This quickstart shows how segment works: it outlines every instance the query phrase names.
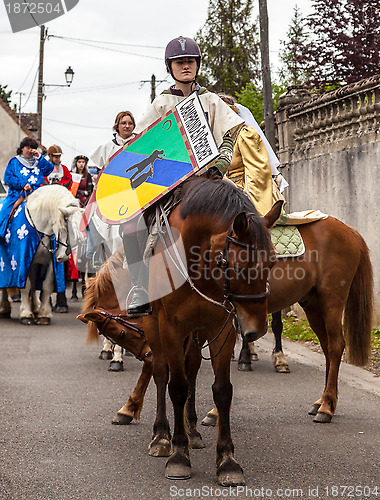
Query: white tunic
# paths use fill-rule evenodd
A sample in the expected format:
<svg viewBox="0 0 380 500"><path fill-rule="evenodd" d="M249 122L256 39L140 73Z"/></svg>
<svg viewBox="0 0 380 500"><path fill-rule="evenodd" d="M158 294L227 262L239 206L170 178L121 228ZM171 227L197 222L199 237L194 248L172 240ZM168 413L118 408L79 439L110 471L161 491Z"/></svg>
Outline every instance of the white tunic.
<svg viewBox="0 0 380 500"><path fill-rule="evenodd" d="M200 101L206 114L211 129L218 147L223 143L223 137L229 130L233 137L240 127L245 121L240 117L223 101L216 94L209 92L199 94ZM169 94L159 94L154 100L147 110L142 119L138 122L134 131L136 134L140 133L157 120L163 117L166 113L170 111L186 97Z"/></svg>

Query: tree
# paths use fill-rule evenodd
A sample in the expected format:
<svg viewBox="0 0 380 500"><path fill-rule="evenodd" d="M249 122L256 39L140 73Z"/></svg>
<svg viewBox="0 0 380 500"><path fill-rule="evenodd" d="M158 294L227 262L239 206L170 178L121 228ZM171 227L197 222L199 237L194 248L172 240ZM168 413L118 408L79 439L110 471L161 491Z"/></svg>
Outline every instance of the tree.
<svg viewBox="0 0 380 500"><path fill-rule="evenodd" d="M12 91L8 91L7 93L6 88L7 90L8 85L6 85L4 86L0 84L0 98L2 98L5 103L9 106L11 105L11 97Z"/></svg>
<svg viewBox="0 0 380 500"><path fill-rule="evenodd" d="M297 55L298 61L308 61L308 84L314 87L324 89L329 85L348 84L380 73L380 0L313 0L313 7L314 11L307 19L306 25L309 31L310 36L302 51L302 56Z"/></svg>
<svg viewBox="0 0 380 500"><path fill-rule="evenodd" d="M279 76L281 83L287 86L292 86L301 85L308 80L308 70L309 64L307 60L303 58L303 50L308 40L308 35L306 31L306 20L302 16L299 7L296 5L293 12L293 16L287 32L287 41L281 41L282 49L279 54L279 56L282 66L279 72Z"/></svg>
<svg viewBox="0 0 380 500"><path fill-rule="evenodd" d="M242 91L237 93L237 102L248 108L249 108L256 120L260 124L264 119L264 105L262 88L258 87L251 83L248 83ZM286 91L286 87L284 85L272 84L273 106L275 111L277 109L279 96Z"/></svg>
<svg viewBox="0 0 380 500"><path fill-rule="evenodd" d="M260 73L259 66L260 59L258 55L259 44L257 27L251 22L252 4L253 0L210 0L208 11L208 17L204 26L197 34L196 38L202 53L202 70L200 76L200 82L216 92L224 91L232 95L244 88L250 82L258 82Z"/></svg>

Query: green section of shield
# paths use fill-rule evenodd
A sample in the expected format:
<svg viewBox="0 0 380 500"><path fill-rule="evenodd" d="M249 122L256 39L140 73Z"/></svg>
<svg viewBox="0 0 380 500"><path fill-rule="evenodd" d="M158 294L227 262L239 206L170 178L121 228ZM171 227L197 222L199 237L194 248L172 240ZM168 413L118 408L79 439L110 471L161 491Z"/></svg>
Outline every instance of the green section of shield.
<svg viewBox="0 0 380 500"><path fill-rule="evenodd" d="M189 154L187 150L173 112L168 117L164 118L153 127L146 132L138 139L127 148L129 152L137 153L149 156L155 149L164 150L166 159L180 161L190 163Z"/></svg>

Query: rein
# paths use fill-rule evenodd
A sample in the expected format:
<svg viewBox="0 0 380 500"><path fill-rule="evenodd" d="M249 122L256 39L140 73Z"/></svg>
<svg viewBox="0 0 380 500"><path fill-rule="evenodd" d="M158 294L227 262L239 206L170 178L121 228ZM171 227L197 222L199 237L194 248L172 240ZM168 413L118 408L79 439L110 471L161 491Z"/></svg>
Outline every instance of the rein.
<svg viewBox="0 0 380 500"><path fill-rule="evenodd" d="M61 241L57 238L57 244L55 249L52 249L45 244L43 240L43 236L51 237L53 235L49 235L38 230L34 222L29 210L27 206L25 204L25 210L27 213L32 227L35 231L38 237L41 244L49 253L54 254L57 250L59 245L65 246L66 250L67 248L66 253L69 248L69 245ZM41 238L41 234L43 235Z"/></svg>
<svg viewBox="0 0 380 500"><path fill-rule="evenodd" d="M229 259L229 247L231 242L236 245L249 249L255 249L254 245L238 241L232 237L233 229L231 224L227 234L224 247L221 253L221 258L218 264L222 267L224 278L224 301L220 302L213 299L202 293L195 285L188 273L185 265L180 255L177 247L165 212L160 204L160 209L168 235L174 251L177 262L173 258L165 241L163 227L160 222L158 207L156 209L156 217L159 236L166 252L177 269L193 290L208 301L218 306L223 308L230 314L235 311L235 307L231 301L231 299L242 301L260 302L266 300L270 292L269 282L266 283L266 292L259 294L238 294L231 291L229 285L229 279L227 275L227 271ZM252 215L252 213L248 213L247 216Z"/></svg>
<svg viewBox="0 0 380 500"><path fill-rule="evenodd" d="M144 356L140 356L144 347L147 342L146 340L144 331L142 329L131 323L126 319L129 316L121 314L114 314L100 307L95 308L105 317L105 321L101 327L102 328L98 328L99 334L104 336L114 344L116 343L104 333L104 331L112 320L133 331L139 334L142 338L142 342L137 354L135 356L138 360L143 361L152 354L151 350L147 352ZM121 330L120 334L122 338L125 336L126 332L125 330Z"/></svg>
<svg viewBox="0 0 380 500"><path fill-rule="evenodd" d="M254 245L241 242L232 237L233 229L231 224L227 234L224 247L221 253L221 258L218 264L222 267L224 278L224 301L222 302L215 300L201 292L195 285L190 276L177 248L170 226L167 216L161 204L156 207L156 221L160 240L167 254L176 268L187 282L193 291L209 302L224 309L227 313L227 317L223 326L214 338L205 345L200 347L197 332L194 336L194 342L196 346L200 351L202 359L209 360L216 358L222 350L232 330L233 323L220 349L215 355L208 358L204 357L201 351L213 343L223 332L231 316L234 316L235 323L239 324L235 307L231 300L258 302L266 300L270 291L269 282L266 283L266 292L259 294L238 294L231 291L229 285L229 279L227 275L227 271L229 259L229 249L230 243L249 249L255 248ZM159 208L175 255L175 259L171 253L165 241L165 232L160 221ZM249 213L248 216L253 214Z"/></svg>

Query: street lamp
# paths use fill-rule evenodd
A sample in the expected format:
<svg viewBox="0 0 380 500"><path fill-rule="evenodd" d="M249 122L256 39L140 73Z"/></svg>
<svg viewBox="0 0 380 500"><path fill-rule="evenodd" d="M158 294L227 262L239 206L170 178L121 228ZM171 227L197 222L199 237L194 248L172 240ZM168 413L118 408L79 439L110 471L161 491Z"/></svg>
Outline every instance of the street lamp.
<svg viewBox="0 0 380 500"><path fill-rule="evenodd" d="M70 65L65 72L65 77L67 85L68 86L70 87L73 80L74 75L74 71L72 69Z"/></svg>

